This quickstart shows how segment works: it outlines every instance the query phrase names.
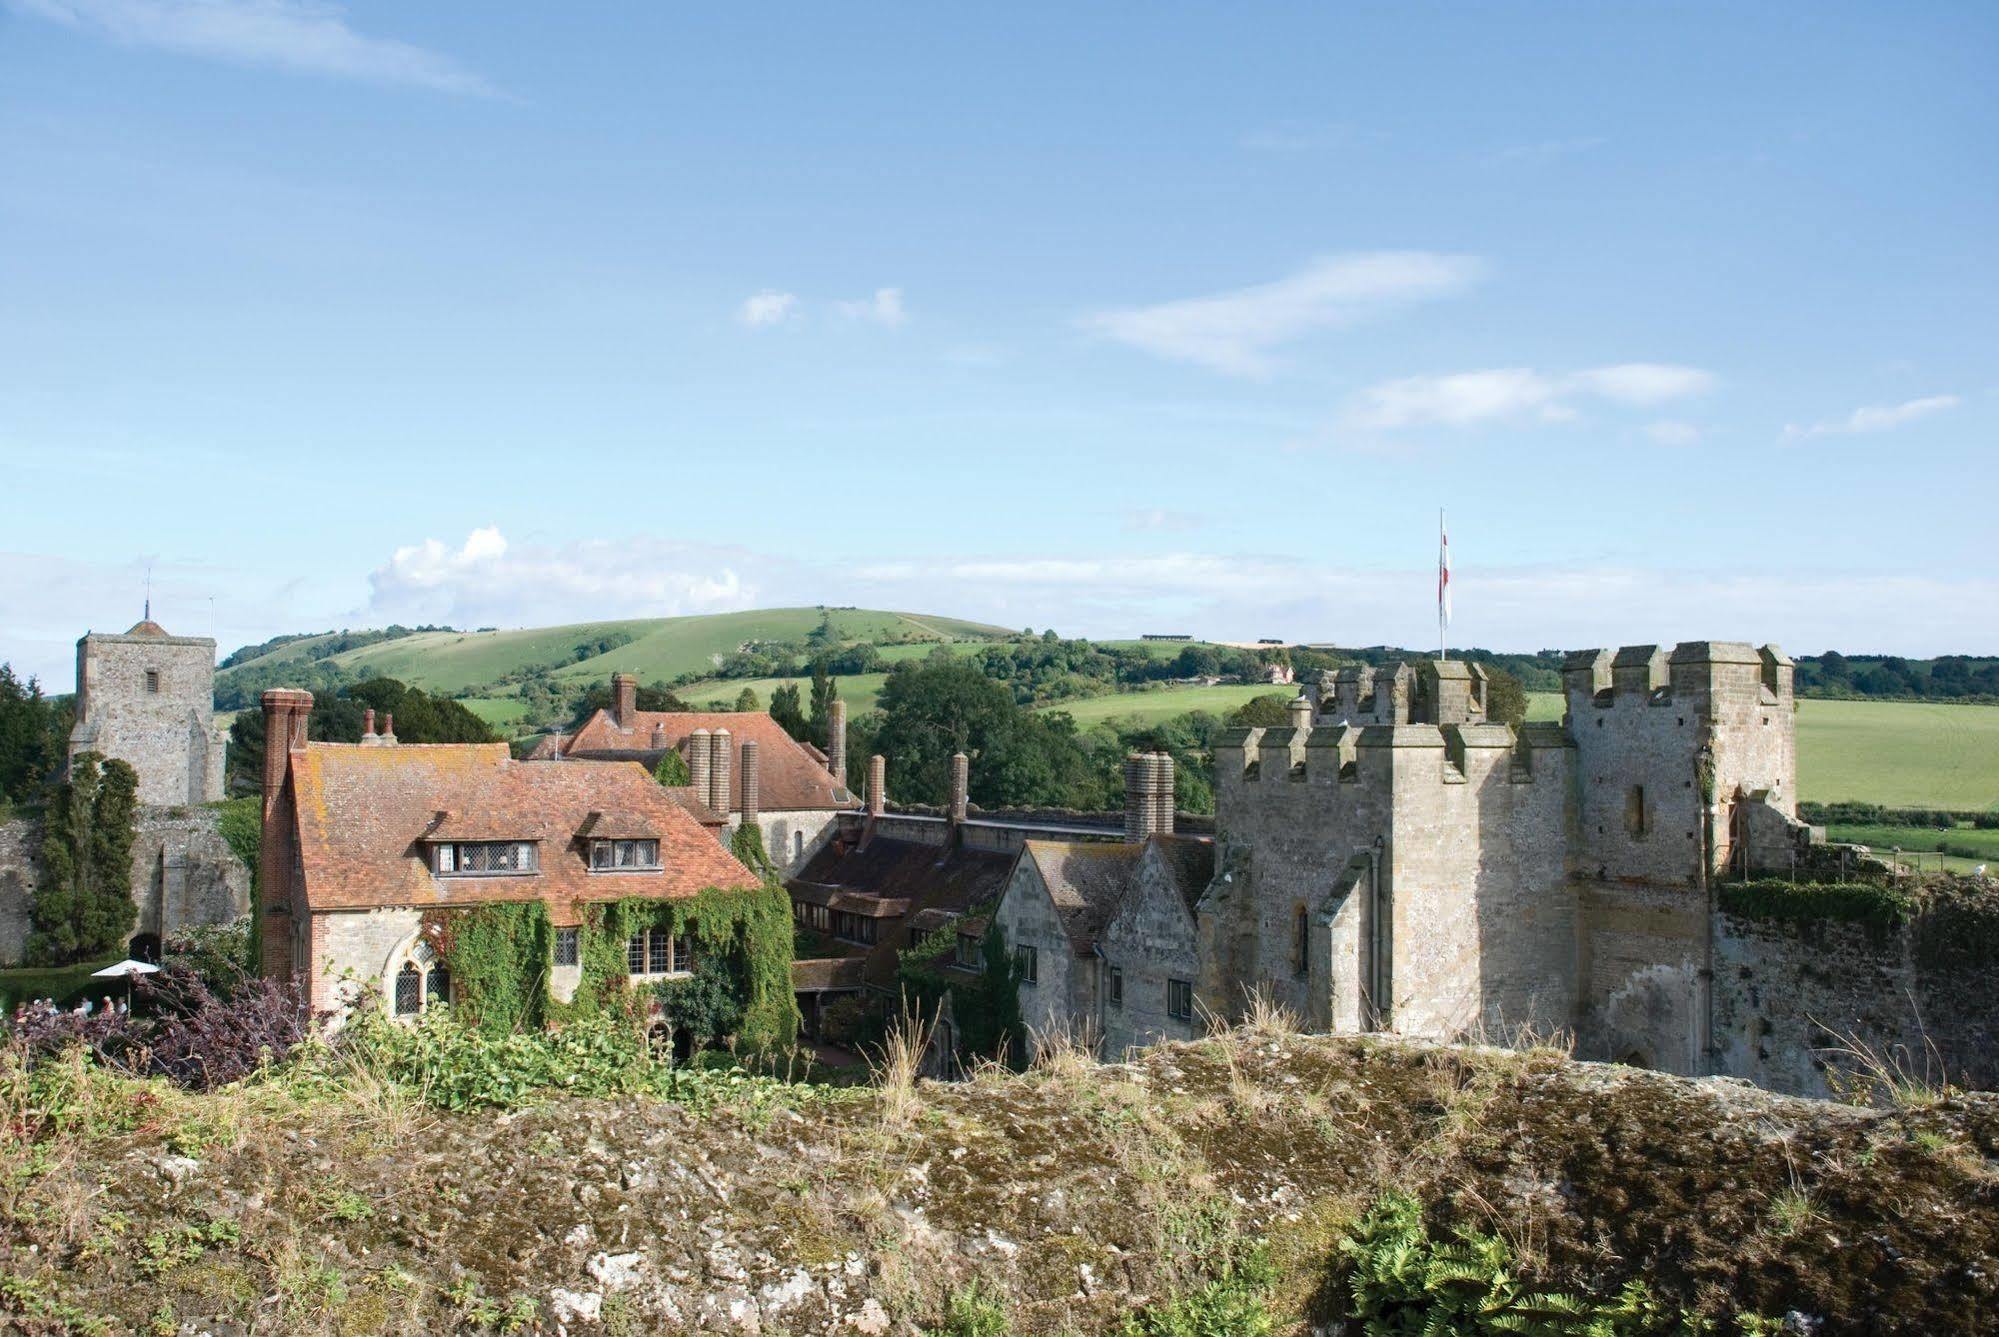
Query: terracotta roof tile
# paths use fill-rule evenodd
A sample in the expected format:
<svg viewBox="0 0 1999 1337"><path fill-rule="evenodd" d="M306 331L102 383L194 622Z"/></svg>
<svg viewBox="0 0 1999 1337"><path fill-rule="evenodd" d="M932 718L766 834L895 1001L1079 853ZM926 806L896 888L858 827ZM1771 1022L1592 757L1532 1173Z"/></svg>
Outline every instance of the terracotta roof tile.
<svg viewBox="0 0 1999 1337"><path fill-rule="evenodd" d="M729 729L731 741L731 810L741 810L740 744L751 739L759 743L760 807L765 811L857 808L858 803L826 769L823 758L795 740L766 712L634 712L630 727L620 727L607 710L598 710L571 736L556 744L565 758L632 758L654 765L665 749L678 749L695 730Z"/></svg>
<svg viewBox="0 0 1999 1337"><path fill-rule="evenodd" d="M674 797L637 766L622 762L528 763L513 761L505 744L363 745L314 742L293 753L290 793L297 817L307 903L314 910L404 906L425 907L536 899L556 904L640 897L690 897L706 887L751 888L760 884ZM539 870L529 874L437 877L424 857L428 837L457 828L471 837L539 841ZM661 843L662 870L591 873L579 834L592 813L623 813L654 828Z"/></svg>

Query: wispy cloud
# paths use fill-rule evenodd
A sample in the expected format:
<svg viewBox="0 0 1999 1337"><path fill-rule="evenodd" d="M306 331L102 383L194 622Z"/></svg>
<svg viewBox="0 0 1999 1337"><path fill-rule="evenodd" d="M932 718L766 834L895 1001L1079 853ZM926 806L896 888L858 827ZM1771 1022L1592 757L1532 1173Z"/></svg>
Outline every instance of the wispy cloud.
<svg viewBox="0 0 1999 1337"><path fill-rule="evenodd" d="M1784 429L1783 437L1787 442L1832 435L1852 435L1889 431L1910 422L1957 407L1962 402L1959 396L1947 394L1915 399L1892 405L1865 406L1855 410L1844 418L1824 421L1808 425L1790 424Z"/></svg>
<svg viewBox="0 0 1999 1337"><path fill-rule="evenodd" d="M1507 146L1488 155L1485 161L1494 165L1539 163L1589 152L1605 145L1609 140L1601 136L1550 139Z"/></svg>
<svg viewBox="0 0 1999 1337"><path fill-rule="evenodd" d="M1348 426L1384 430L1425 426L1463 426L1521 418L1560 422L1578 416L1578 403L1592 399L1641 408L1703 393L1715 383L1712 374L1694 367L1630 362L1557 375L1526 368L1488 369L1444 375L1407 377L1381 383L1359 392L1344 415Z"/></svg>
<svg viewBox="0 0 1999 1337"><path fill-rule="evenodd" d="M124 44L234 63L332 77L416 86L456 94L492 96L497 91L483 78L447 56L400 41L364 35L349 26L343 6L319 0L3 0L14 11L47 19Z"/></svg>
<svg viewBox="0 0 1999 1337"><path fill-rule="evenodd" d="M1136 508L1126 513L1123 528L1132 532L1187 532L1201 527L1205 522L1205 517L1195 513L1159 508Z"/></svg>
<svg viewBox="0 0 1999 1337"><path fill-rule="evenodd" d="M754 328L777 325L795 317L800 301L794 293L765 289L744 300L738 311L737 318L741 324Z"/></svg>
<svg viewBox="0 0 1999 1337"><path fill-rule="evenodd" d="M1265 376L1273 370L1272 350L1313 332L1344 326L1397 304L1448 296L1463 291L1482 274L1483 265L1474 257L1404 251L1345 254L1318 259L1297 273L1274 282L1207 296L1089 314L1079 321L1084 329L1169 360L1193 363L1232 375Z"/></svg>
<svg viewBox="0 0 1999 1337"><path fill-rule="evenodd" d="M893 328L905 323L907 316L901 288L879 288L871 297L854 301L841 301L836 303L836 308L841 315L850 319L866 321Z"/></svg>

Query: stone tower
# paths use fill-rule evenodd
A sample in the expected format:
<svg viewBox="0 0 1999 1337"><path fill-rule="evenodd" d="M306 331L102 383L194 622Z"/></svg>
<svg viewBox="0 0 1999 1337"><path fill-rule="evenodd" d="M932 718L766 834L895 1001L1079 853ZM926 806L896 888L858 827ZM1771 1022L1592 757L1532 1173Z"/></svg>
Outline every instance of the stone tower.
<svg viewBox="0 0 1999 1337"><path fill-rule="evenodd" d="M121 635L89 633L78 641L74 728L67 748L70 758L87 751L127 762L137 772L139 802L158 806L198 804L223 798L225 739L214 731L213 678L217 643L212 638L174 637L148 617Z"/></svg>

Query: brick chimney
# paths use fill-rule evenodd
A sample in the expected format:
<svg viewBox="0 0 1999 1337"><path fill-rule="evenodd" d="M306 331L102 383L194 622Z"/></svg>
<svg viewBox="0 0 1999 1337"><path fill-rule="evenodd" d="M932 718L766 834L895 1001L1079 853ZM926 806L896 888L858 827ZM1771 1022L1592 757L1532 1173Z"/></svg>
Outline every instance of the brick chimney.
<svg viewBox="0 0 1999 1337"><path fill-rule="evenodd" d="M741 743L741 769L740 774L742 823L746 826L755 825L760 814L760 783L759 746L756 740L750 739Z"/></svg>
<svg viewBox="0 0 1999 1337"><path fill-rule="evenodd" d="M966 753L958 752L952 755L950 767L949 820L954 827L967 819L968 807L969 763Z"/></svg>
<svg viewBox="0 0 1999 1337"><path fill-rule="evenodd" d="M843 700L836 699L830 704L827 758L828 770L843 790L847 784L847 722L846 705Z"/></svg>
<svg viewBox="0 0 1999 1337"><path fill-rule="evenodd" d="M710 794L709 778L711 756L709 731L704 727L694 729L687 739L687 760L691 784L697 799L707 804Z"/></svg>
<svg viewBox="0 0 1999 1337"><path fill-rule="evenodd" d="M374 735L375 731L375 712L372 707L364 708L362 735L364 739Z"/></svg>
<svg viewBox="0 0 1999 1337"><path fill-rule="evenodd" d="M1154 834L1171 835L1175 829L1176 785L1175 761L1169 753L1156 752L1148 759L1153 802L1152 817L1152 830Z"/></svg>
<svg viewBox="0 0 1999 1337"><path fill-rule="evenodd" d="M392 711L384 714L384 722L378 737L387 742L392 743L396 741L394 729L394 719Z"/></svg>
<svg viewBox="0 0 1999 1337"><path fill-rule="evenodd" d="M635 675L614 672L611 682L611 713L614 721L620 728L631 728L636 714L636 693L638 684Z"/></svg>
<svg viewBox="0 0 1999 1337"><path fill-rule="evenodd" d="M291 912L294 832L290 824L277 818L278 801L286 779L292 752L304 746L313 698L309 692L293 689L273 689L263 692L261 701L265 730L265 749L262 782L263 821L259 855L258 895L263 899L261 955L264 975L286 981L292 977L292 919Z"/></svg>
<svg viewBox="0 0 1999 1337"><path fill-rule="evenodd" d="M867 782L866 801L869 818L879 818L885 814L886 800L885 757L877 754L870 757Z"/></svg>
<svg viewBox="0 0 1999 1337"><path fill-rule="evenodd" d="M711 762L709 778L710 792L705 800L712 809L726 817L733 807L731 775L732 765L732 740L730 730L718 727L710 737Z"/></svg>

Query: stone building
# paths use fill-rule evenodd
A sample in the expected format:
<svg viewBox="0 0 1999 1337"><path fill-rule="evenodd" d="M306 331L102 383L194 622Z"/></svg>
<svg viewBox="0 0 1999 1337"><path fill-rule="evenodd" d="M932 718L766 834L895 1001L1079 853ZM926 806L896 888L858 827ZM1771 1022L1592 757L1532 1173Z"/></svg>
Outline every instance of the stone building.
<svg viewBox="0 0 1999 1337"><path fill-rule="evenodd" d="M351 1006L360 986L377 986L385 1010L408 1016L452 995L448 972L423 934L425 912L534 900L546 906L555 937L548 979L552 996L567 1001L582 979L577 937L584 907L601 902L692 897L708 888L754 890L762 880L731 856L704 822L721 825L691 794L670 792L632 761L517 762L504 744L407 745L376 731L370 711L358 745L306 741L311 694L282 688L262 696L268 743L263 778L264 821L260 868L262 958L265 975L303 981L315 1009ZM663 936L656 943L642 936L631 944L632 977L650 981L686 975L687 947Z"/></svg>
<svg viewBox="0 0 1999 1337"><path fill-rule="evenodd" d="M530 756L530 761L627 760L653 769L668 751L678 752L686 762L695 793L734 829L748 822L761 828L765 850L782 872L797 872L828 839L838 815L859 808L845 783L845 703L835 701L830 756L794 739L766 712L656 712L637 709L637 678L624 674L613 675L611 708L597 711L572 734L544 737Z"/></svg>
<svg viewBox="0 0 1999 1337"><path fill-rule="evenodd" d="M70 758L87 751L128 762L138 775L140 803L158 806L199 804L223 798L225 737L213 727L213 682L217 643L211 638L174 637L148 617L121 635L88 633L78 641L74 725L67 749Z"/></svg>
<svg viewBox="0 0 1999 1337"><path fill-rule="evenodd" d="M1239 1016L1253 991L1291 1010L1311 1029L1513 1039L1523 1034L1574 1032L1585 1055L1621 1058L1681 1073L1713 1070L1727 1046L1716 1034L1713 978L1718 924L1709 887L1724 872L1786 867L1813 833L1796 821L1792 663L1773 647L1693 642L1576 653L1565 664L1566 719L1514 728L1486 721L1486 677L1476 665L1448 661L1339 669L1294 699L1286 726L1225 730L1215 741L1217 835L1213 847L1178 846L1172 834L1171 779L1157 776L1158 759L1133 758L1127 768L1130 849L1030 847L1018 863L995 919L1031 969L1020 995L1031 1025L1092 1035L1111 1051L1188 1031L1199 1015Z"/></svg>

